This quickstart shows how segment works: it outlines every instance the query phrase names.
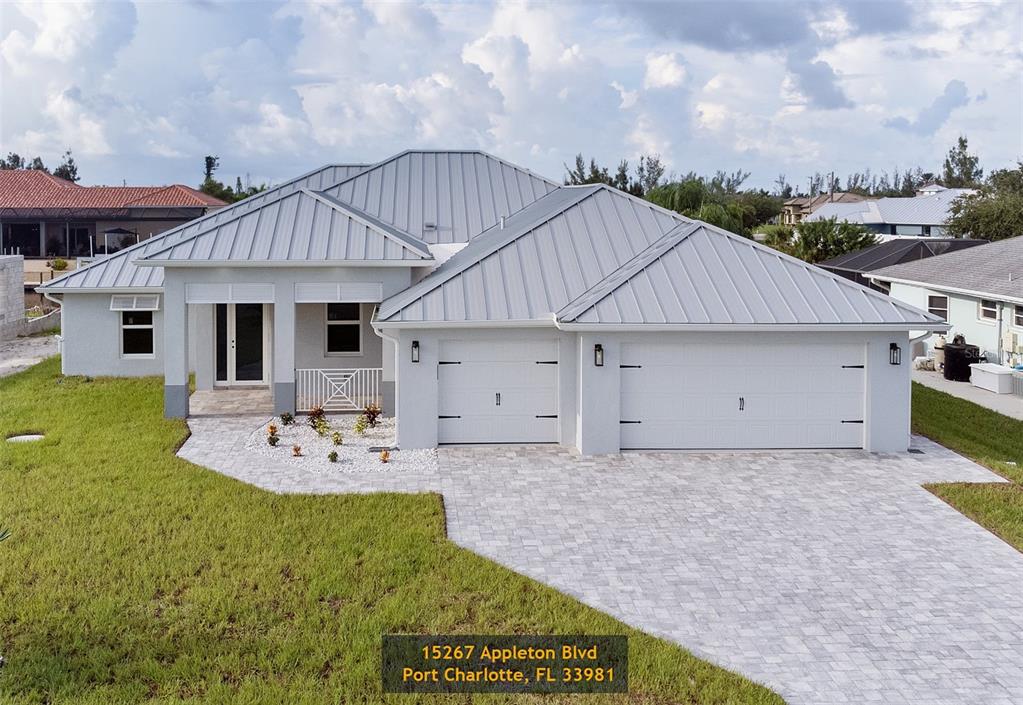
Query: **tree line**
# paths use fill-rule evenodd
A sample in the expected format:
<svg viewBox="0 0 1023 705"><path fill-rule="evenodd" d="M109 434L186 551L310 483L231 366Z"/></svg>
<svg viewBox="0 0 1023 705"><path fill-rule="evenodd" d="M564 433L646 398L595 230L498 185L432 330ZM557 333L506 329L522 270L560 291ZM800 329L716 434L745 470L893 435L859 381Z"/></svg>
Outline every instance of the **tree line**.
<svg viewBox="0 0 1023 705"><path fill-rule="evenodd" d="M14 152L9 152L6 158L0 159L0 170L38 170L75 183L79 181L78 167L73 157L71 150L67 149L59 165L52 170L46 167L42 159L38 155L29 160Z"/></svg>

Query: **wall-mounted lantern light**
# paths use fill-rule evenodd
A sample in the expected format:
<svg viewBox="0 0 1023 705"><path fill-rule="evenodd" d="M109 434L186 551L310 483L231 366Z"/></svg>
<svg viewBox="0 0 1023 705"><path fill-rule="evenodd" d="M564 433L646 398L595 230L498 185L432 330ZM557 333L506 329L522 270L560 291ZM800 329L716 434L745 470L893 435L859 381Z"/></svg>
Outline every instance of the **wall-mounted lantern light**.
<svg viewBox="0 0 1023 705"><path fill-rule="evenodd" d="M411 346L411 363L420 363L420 345L418 340L413 340Z"/></svg>
<svg viewBox="0 0 1023 705"><path fill-rule="evenodd" d="M889 351L890 353L889 361L891 365L901 365L901 348L895 343L891 343Z"/></svg>
<svg viewBox="0 0 1023 705"><path fill-rule="evenodd" d="M598 367L604 366L604 350L602 344L597 343L594 347L594 365Z"/></svg>

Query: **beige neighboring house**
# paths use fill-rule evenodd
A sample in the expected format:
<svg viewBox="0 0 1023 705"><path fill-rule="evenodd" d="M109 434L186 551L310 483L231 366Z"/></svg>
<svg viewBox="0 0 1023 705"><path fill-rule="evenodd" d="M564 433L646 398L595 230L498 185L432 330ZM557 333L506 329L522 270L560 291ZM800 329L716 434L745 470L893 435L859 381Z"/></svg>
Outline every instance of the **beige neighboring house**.
<svg viewBox="0 0 1023 705"><path fill-rule="evenodd" d="M815 196L801 196L788 199L784 202L781 217L781 224L793 226L797 225L823 205L830 203L854 203L865 200L864 196L848 192L831 192L819 194Z"/></svg>

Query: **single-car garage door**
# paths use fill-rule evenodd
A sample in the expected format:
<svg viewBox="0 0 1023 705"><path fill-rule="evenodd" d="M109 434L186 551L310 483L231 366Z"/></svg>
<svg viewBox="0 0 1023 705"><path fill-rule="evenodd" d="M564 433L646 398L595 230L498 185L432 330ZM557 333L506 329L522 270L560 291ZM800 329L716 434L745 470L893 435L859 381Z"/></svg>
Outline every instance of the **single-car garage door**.
<svg viewBox="0 0 1023 705"><path fill-rule="evenodd" d="M663 344L626 344L622 346L621 379L621 447L634 449L677 448L737 449L772 448L859 448L863 446L864 412L864 346L859 344L751 343L747 346L691 343Z"/></svg>
<svg viewBox="0 0 1023 705"><path fill-rule="evenodd" d="M438 370L439 400L439 443L545 443L558 441L558 345L556 341L506 341L494 342L449 340L441 342Z"/></svg>

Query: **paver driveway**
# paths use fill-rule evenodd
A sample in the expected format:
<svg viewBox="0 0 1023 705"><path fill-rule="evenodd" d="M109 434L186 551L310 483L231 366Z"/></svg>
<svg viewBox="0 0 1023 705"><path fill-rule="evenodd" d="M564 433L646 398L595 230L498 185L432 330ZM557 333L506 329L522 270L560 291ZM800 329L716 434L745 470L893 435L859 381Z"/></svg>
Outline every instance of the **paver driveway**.
<svg viewBox="0 0 1023 705"><path fill-rule="evenodd" d="M774 688L792 703L1023 704L1023 555L919 487L933 481L994 481L996 475L922 439L923 454L871 455L863 452L731 454L642 454L585 459L554 448L463 448L442 450L439 472L429 475L311 473L264 465L266 460L240 456L233 438L244 439L254 420L192 420L193 435L180 455L249 482L280 492L442 491L453 541L555 587L648 632L668 638L702 656Z"/></svg>

